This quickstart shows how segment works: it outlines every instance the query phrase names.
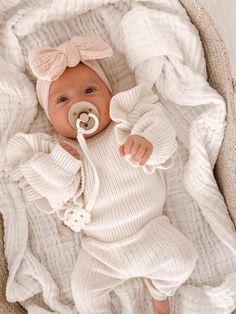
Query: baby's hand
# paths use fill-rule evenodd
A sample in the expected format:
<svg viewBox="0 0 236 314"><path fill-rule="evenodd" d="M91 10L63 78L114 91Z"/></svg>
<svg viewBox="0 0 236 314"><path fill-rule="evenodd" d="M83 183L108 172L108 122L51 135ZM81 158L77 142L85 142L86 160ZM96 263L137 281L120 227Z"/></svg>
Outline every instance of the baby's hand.
<svg viewBox="0 0 236 314"><path fill-rule="evenodd" d="M131 154L132 157L139 162L140 165L144 165L149 158L152 153L153 149L153 146L148 140L141 136L137 135L133 135L129 136L125 143L120 146L119 151L121 156L125 155L126 154Z"/></svg>
<svg viewBox="0 0 236 314"><path fill-rule="evenodd" d="M67 144L65 143L60 143L60 144L62 147L64 149L74 157L79 160L80 160L81 157L79 153L73 148Z"/></svg>

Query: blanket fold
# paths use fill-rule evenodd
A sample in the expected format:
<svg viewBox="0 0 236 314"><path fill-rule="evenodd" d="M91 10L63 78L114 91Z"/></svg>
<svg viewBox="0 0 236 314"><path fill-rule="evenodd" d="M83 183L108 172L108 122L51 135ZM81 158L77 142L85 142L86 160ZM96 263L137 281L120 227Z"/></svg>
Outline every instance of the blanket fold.
<svg viewBox="0 0 236 314"><path fill-rule="evenodd" d="M135 71L137 65L139 65L139 77L141 69L148 66L149 59L153 67L153 58L165 55L162 71L159 77L155 77L152 83L156 88L164 103L169 102L175 105L186 106L199 106L207 108L193 121L189 131L189 158L186 164L184 176L185 187L191 196L198 201L204 216L220 239L236 253L236 240L235 229L232 222L229 218L226 206L220 193L213 174L213 168L222 142L225 125L225 107L223 98L214 90L211 88L202 73L193 72L194 66L191 61L194 53L201 54L191 49L187 65L184 46L180 52L178 44L170 34L175 32L169 26L175 24L176 28L175 33L178 33L178 27L182 26L179 22L176 26L176 21L168 25L157 21L174 16L168 12L158 12L137 5L125 15L121 21L120 36L125 43L120 46L125 47L121 52L126 55L129 66ZM160 26L160 32L156 31L154 36L150 30L154 30L152 23L155 17L156 25ZM141 38L142 44L140 48L140 33L137 29L142 29L142 33L145 38ZM145 81L147 73L145 70L141 80ZM147 81L150 81L147 76Z"/></svg>

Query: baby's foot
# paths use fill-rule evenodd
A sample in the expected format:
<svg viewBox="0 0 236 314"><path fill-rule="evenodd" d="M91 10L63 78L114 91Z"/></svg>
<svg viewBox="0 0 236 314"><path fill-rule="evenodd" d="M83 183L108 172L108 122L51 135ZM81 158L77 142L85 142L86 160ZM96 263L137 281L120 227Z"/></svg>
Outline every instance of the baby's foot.
<svg viewBox="0 0 236 314"><path fill-rule="evenodd" d="M167 299L163 301L159 301L155 299L152 299L153 308L154 312L154 314L170 314L170 309L168 297Z"/></svg>

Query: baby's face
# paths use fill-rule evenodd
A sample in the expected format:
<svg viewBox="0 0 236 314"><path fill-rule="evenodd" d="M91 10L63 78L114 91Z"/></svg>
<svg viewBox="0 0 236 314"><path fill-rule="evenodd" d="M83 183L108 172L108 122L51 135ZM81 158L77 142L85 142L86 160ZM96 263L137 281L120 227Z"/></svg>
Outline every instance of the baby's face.
<svg viewBox="0 0 236 314"><path fill-rule="evenodd" d="M81 101L86 101L92 103L97 109L99 113L99 126L95 133L83 135L87 138L91 137L103 130L111 121L109 113L111 94L106 85L95 72L84 64L81 63L75 67L67 68L59 78L51 84L49 95L48 114L55 129L62 135L69 138L76 138L77 132L70 124L68 118L68 113L72 105Z"/></svg>

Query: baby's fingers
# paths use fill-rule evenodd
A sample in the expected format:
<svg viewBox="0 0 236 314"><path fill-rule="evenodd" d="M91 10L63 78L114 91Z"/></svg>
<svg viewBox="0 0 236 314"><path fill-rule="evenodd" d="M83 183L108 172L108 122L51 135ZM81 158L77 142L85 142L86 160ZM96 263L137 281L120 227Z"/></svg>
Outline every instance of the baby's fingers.
<svg viewBox="0 0 236 314"><path fill-rule="evenodd" d="M123 144L119 147L119 151L121 156L125 155L124 150L124 144Z"/></svg>
<svg viewBox="0 0 236 314"><path fill-rule="evenodd" d="M130 137L129 137L124 144L121 145L119 149L120 153L122 156L130 153L131 149L133 145L133 139Z"/></svg>
<svg viewBox="0 0 236 314"><path fill-rule="evenodd" d="M129 136L125 143L121 145L119 149L121 156L125 155L126 154L130 154L134 159L138 161L140 165L144 165L149 158L152 153L153 147L153 145L145 138L141 136L137 135L133 135Z"/></svg>
<svg viewBox="0 0 236 314"><path fill-rule="evenodd" d="M144 156L146 152L147 148L148 147L144 144L140 145L136 153L133 157L136 158L134 159L138 161L142 159L143 159Z"/></svg>
<svg viewBox="0 0 236 314"><path fill-rule="evenodd" d="M148 148L142 158L139 162L139 163L141 166L145 164L149 158L152 152L152 148Z"/></svg>
<svg viewBox="0 0 236 314"><path fill-rule="evenodd" d="M133 143L133 144L130 151L131 156L134 158L138 152L141 145L142 144L138 141L134 140Z"/></svg>

